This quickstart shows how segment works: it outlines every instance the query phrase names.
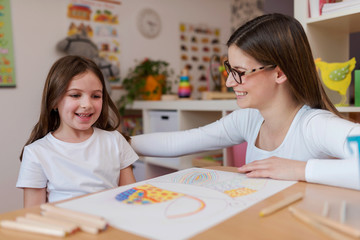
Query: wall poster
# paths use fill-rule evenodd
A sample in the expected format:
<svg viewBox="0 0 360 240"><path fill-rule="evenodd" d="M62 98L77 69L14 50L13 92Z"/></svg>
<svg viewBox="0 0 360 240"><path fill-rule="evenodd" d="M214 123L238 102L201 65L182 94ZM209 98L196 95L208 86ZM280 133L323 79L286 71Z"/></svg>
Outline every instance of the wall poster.
<svg viewBox="0 0 360 240"><path fill-rule="evenodd" d="M14 67L15 65L14 60L13 41L12 28L11 13L10 4L10 0L0 0L0 87L16 87L15 76L15 71Z"/></svg>
<svg viewBox="0 0 360 240"><path fill-rule="evenodd" d="M206 91L212 91L214 86L209 73L209 69L211 60L214 56L221 56L220 35L220 28L215 27L204 24L180 23L179 29L180 39L180 47L181 69L186 68L189 70L190 83L192 88L191 98L196 99L201 98L201 92Z"/></svg>
<svg viewBox="0 0 360 240"><path fill-rule="evenodd" d="M84 34L94 43L95 43L99 51L99 57L100 57L120 71L120 57L119 26L119 22L118 15L121 2L116 0L69 0L69 3L67 7L68 27L67 35L70 36L77 34ZM112 88L116 88L116 86L120 86L120 72L116 76L108 79L110 82Z"/></svg>

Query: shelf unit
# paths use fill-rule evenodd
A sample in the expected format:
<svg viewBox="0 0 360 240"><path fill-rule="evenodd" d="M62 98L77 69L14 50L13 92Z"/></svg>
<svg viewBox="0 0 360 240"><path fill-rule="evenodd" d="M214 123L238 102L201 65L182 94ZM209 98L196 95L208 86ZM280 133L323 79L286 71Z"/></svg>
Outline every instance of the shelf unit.
<svg viewBox="0 0 360 240"><path fill-rule="evenodd" d="M308 1L300 0L294 0L294 16L303 26L309 39L313 52L315 58L320 57L326 61L345 61L349 59L349 33L360 32L360 24L358 24L360 20L360 8L355 8L341 11L331 14L324 15L314 18L308 18Z"/></svg>
<svg viewBox="0 0 360 240"><path fill-rule="evenodd" d="M308 1L304 0L294 0L294 16L303 26L307 35L314 55L314 59L319 58L327 62L343 62L349 60L350 33L360 32L360 8L354 8L336 12L337 13L328 14L313 18L308 18ZM341 96L336 92L325 87L325 91L333 102L339 102Z"/></svg>
<svg viewBox="0 0 360 240"><path fill-rule="evenodd" d="M142 116L143 120L143 129L144 133L151 133L150 120L150 111L174 111L177 113L178 121L178 130L185 130L205 125L213 122L228 114L233 111L238 109L238 107L235 100L177 100L173 101L135 101L132 106L130 106L127 110ZM156 176L174 171L192 167L192 159L197 156L219 153L219 151L214 152L209 152L184 156L174 159L169 159L146 157L142 157L141 160L145 165L145 172L146 178L154 177ZM223 166L232 165L231 149L222 149L223 159ZM360 108L356 107L341 107L337 109L341 112L360 112Z"/></svg>

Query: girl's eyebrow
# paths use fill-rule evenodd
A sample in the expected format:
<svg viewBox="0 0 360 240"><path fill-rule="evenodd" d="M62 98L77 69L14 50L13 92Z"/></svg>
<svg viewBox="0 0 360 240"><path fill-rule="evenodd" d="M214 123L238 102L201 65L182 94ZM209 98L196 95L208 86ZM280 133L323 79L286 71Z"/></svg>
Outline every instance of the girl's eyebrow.
<svg viewBox="0 0 360 240"><path fill-rule="evenodd" d="M246 71L247 69L247 68L240 66L233 66L231 67L237 70L242 70Z"/></svg>
<svg viewBox="0 0 360 240"><path fill-rule="evenodd" d="M72 91L84 91L82 89L74 88L70 88L72 89L68 89L67 92ZM97 89L95 90L91 91L93 92L103 92L103 90L101 89Z"/></svg>

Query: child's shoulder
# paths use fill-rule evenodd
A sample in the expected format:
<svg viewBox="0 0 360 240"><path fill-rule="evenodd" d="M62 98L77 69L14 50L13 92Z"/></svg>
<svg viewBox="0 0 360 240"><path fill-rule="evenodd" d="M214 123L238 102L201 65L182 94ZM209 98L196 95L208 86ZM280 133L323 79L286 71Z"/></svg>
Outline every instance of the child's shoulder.
<svg viewBox="0 0 360 240"><path fill-rule="evenodd" d="M97 137L104 138L114 138L120 140L126 140L122 134L118 131L116 130L110 131L97 128L94 128L95 133L99 136Z"/></svg>
<svg viewBox="0 0 360 240"><path fill-rule="evenodd" d="M48 133L48 134L41 138L25 146L25 147L30 148L47 148L49 146L51 139L50 141L51 133Z"/></svg>

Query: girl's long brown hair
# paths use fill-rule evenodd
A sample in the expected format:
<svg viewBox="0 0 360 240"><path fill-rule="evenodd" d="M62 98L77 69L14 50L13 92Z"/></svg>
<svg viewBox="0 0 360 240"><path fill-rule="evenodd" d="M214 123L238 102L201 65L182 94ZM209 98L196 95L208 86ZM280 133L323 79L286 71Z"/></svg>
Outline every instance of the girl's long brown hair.
<svg viewBox="0 0 360 240"><path fill-rule="evenodd" d="M305 104L313 108L328 110L341 117L341 116L326 94L317 72L309 43L303 27L295 18L281 14L275 13L260 16L248 22L236 30L229 39L227 43L228 46L235 45L258 61L260 63L266 65L271 65L276 64L284 73L287 77L293 97L299 103Z"/></svg>
<svg viewBox="0 0 360 240"><path fill-rule="evenodd" d="M115 105L111 99L106 89L103 74L96 64L91 60L83 57L70 55L61 58L56 61L51 68L46 79L45 85L43 90L41 106L41 111L39 119L32 131L29 138L24 147L29 144L43 137L50 132L54 131L60 126L60 118L58 112L54 110L54 109L60 100L64 95L71 80L78 75L89 71L95 74L101 82L103 89L103 96L102 111L98 119L94 124L94 127L109 131L116 130L120 124L120 115ZM21 162L24 149L23 147L20 157ZM130 138L124 135L124 136L129 142Z"/></svg>

